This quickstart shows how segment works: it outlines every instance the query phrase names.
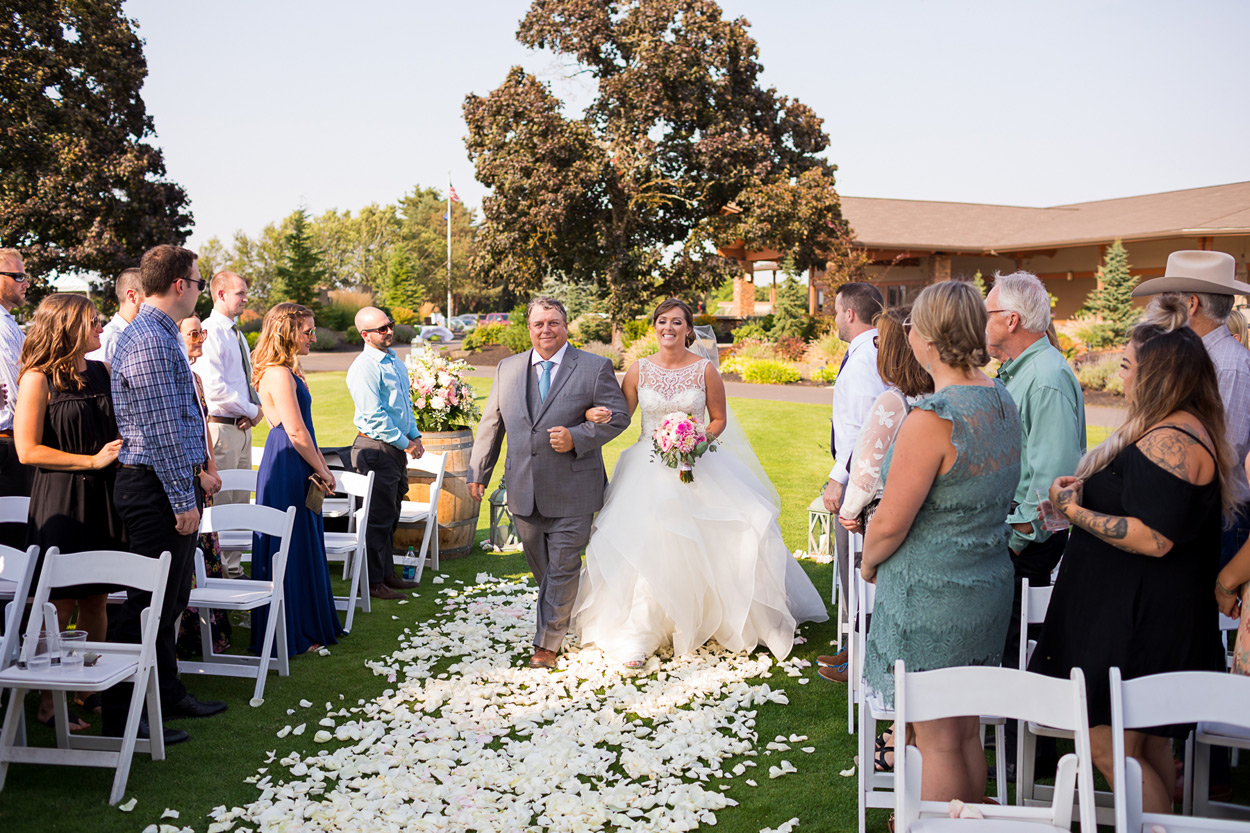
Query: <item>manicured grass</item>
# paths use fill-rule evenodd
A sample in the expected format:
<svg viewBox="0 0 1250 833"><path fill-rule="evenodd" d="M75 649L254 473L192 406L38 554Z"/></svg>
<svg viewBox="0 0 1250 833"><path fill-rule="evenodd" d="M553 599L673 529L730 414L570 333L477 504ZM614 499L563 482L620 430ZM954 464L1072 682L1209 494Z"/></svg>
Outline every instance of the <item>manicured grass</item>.
<svg viewBox="0 0 1250 833"><path fill-rule="evenodd" d="M197 697L227 700L231 709L219 717L173 723L191 733L191 742L170 748L163 763L136 754L126 797L139 799L132 814L105 805L112 774L107 770L12 766L0 800L0 827L9 833L51 830L134 831L156 822L167 806L182 812L178 824L206 830L208 810L219 805L233 806L254 800L258 790L243 781L264 764L269 751L315 753L313 731L326 703L351 705L378 696L390 686L363 666L365 661L390 652L405 627L415 627L438 612L438 587L427 580L410 603L376 602L372 614L358 614L353 632L332 648L330 657L306 656L293 659L291 677L269 676L263 706L250 708L251 681L210 676L186 681ZM742 805L718 813L718 829L753 832L799 816L804 830L849 830L855 826L855 780L838 774L853 765L854 743L845 726L845 687L820 681L813 673L807 686L785 677L768 681L789 693L790 706L767 705L758 709L757 725L761 747L778 734L805 733L817 752L793 760L800 772L752 788L736 778L729 794ZM807 505L823 486L829 467L827 406L747 400L731 401L782 498L782 532L790 549L806 549ZM316 373L309 376L318 441L322 446L349 445L355 434L343 373ZM492 555L475 550L471 556L442 564L449 585L458 579L470 584L479 571L502 577L527 574L520 554ZM811 660L830 650L834 624L803 625L807 643L795 646L795 655ZM832 566L803 561L803 567L826 598L832 581ZM30 741L41 746L53 743L53 733L34 722L34 695L26 702ZM610 471L622 450L637 439L637 421L604 450ZM278 729L303 722L312 724L306 735L275 738ZM884 832L886 812L869 813L869 829ZM483 403L491 381L473 380ZM488 512L479 517L478 541L486 536ZM247 630L235 628L234 644L246 646ZM265 426L254 431L254 444L264 444ZM300 709L301 698L313 702L313 709ZM502 464L496 470L492 491L502 472Z"/></svg>

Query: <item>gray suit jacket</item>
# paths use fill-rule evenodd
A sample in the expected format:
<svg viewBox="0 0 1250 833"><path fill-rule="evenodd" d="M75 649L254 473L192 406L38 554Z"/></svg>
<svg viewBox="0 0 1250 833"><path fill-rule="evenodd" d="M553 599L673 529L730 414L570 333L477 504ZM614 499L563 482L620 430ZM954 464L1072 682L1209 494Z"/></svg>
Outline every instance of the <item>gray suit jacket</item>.
<svg viewBox="0 0 1250 833"><path fill-rule="evenodd" d="M528 385L537 385L531 365L532 350L504 359L498 366L473 446L467 482L489 484L506 433L508 440L504 479L511 513L523 516L568 517L593 514L601 508L607 477L600 448L629 426L627 404L615 377L610 360L569 346L546 399L531 416L528 400ZM572 452L558 453L551 448L547 428L562 426L569 428L575 446ZM598 424L585 421L585 411L594 406L609 407L613 413L610 423Z"/></svg>

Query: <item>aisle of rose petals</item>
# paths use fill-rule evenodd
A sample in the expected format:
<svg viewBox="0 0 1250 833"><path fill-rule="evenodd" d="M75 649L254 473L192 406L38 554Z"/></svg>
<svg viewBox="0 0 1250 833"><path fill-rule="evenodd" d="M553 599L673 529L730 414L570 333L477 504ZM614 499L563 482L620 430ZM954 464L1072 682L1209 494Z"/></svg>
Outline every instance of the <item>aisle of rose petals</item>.
<svg viewBox="0 0 1250 833"><path fill-rule="evenodd" d="M532 671L523 665L531 646L536 590L529 581L505 581L480 573L474 587L444 588L444 614L403 630L398 651L367 665L395 685L373 701L325 703L324 712L303 700L278 738L312 732L316 744L339 743L310 755L275 750L251 778L261 792L248 806L214 809L209 833L228 831L533 831L680 831L716 823L716 812L737 803L725 794L733 778L753 787L795 771L801 758L814 750L802 735L779 737L761 746L754 727L757 705L789 702L777 683L747 681L782 674L802 683L803 659L776 663L767 653L733 654L714 645L682 658L653 658L641 673L631 676L593 649L564 651L557 672ZM800 820L790 818L777 829L789 832ZM722 769L735 756L742 762Z"/></svg>

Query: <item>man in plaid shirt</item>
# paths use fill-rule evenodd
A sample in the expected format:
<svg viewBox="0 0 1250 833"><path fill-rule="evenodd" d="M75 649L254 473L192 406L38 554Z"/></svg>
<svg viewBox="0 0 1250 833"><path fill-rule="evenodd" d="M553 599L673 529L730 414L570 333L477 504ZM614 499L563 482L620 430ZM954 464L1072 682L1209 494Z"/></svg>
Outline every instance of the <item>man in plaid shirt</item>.
<svg viewBox="0 0 1250 833"><path fill-rule="evenodd" d="M206 450L205 425L179 331L179 322L192 313L204 285L195 262L197 254L176 246L159 245L144 254L140 267L145 304L118 338L112 366L112 396L119 431L123 439L113 503L125 525L131 551L153 558L168 550L172 556L156 646L157 668L163 717L206 717L226 710L225 702L196 700L178 679L175 647L178 619L186 608L192 584L194 551L204 497L221 486ZM110 641L140 642L140 611L150 603L150 594L131 591L126 602L110 618ZM104 733L121 734L130 697L129 686L118 685L104 694ZM177 743L190 737L184 730L164 729L165 743ZM141 724L140 737L147 737L152 728Z"/></svg>

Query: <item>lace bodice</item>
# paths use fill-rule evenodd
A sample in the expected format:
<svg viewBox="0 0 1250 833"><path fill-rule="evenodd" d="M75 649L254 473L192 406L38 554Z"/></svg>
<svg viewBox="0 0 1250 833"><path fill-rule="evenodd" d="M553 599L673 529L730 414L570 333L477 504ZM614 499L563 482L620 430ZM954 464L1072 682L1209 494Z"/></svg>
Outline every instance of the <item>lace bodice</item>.
<svg viewBox="0 0 1250 833"><path fill-rule="evenodd" d="M677 411L691 414L706 423L706 394L705 371L708 362L705 358L687 366L675 369L666 369L644 358L639 361L638 404L641 414L641 429L639 441L649 441L657 425L670 413Z"/></svg>

